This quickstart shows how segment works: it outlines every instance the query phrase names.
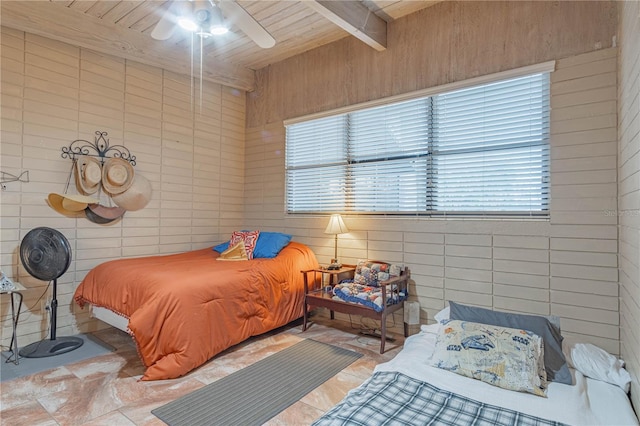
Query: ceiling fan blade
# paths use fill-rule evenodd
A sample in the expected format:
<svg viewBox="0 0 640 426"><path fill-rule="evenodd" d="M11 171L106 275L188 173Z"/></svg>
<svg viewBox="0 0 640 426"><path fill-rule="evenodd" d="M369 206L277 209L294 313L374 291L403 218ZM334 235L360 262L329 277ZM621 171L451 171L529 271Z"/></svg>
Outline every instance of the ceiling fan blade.
<svg viewBox="0 0 640 426"><path fill-rule="evenodd" d="M274 46L276 41L270 33L263 27L241 6L233 0L220 0L218 4L226 19L240 29L261 48L270 48Z"/></svg>
<svg viewBox="0 0 640 426"><path fill-rule="evenodd" d="M164 13L159 21L154 28L151 33L151 37L156 40L166 40L170 38L173 34L175 30L176 26L176 3L177 2L173 1Z"/></svg>

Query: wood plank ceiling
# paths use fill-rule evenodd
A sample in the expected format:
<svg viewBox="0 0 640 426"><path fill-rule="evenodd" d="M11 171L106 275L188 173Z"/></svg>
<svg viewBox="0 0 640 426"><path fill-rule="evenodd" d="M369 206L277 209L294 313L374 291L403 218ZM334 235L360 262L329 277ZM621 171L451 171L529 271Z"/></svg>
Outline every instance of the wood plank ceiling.
<svg viewBox="0 0 640 426"><path fill-rule="evenodd" d="M239 4L261 24L276 40L275 46L268 49L261 49L239 29L232 25L228 34L208 38L203 41L203 79L250 91L254 86L254 70L348 36L356 36L378 50L383 50L386 39L386 23L435 4L439 1L357 0L338 1L306 0L302 1L284 0L265 0L251 1L239 0ZM181 29L164 41L153 40L151 32L171 3L178 0L60 0L42 1L0 1L0 23L4 26L32 33L104 53L137 61L183 74L192 74L191 59L192 39L191 34ZM196 39L194 48L199 63L200 40ZM365 26L374 28L370 33Z"/></svg>

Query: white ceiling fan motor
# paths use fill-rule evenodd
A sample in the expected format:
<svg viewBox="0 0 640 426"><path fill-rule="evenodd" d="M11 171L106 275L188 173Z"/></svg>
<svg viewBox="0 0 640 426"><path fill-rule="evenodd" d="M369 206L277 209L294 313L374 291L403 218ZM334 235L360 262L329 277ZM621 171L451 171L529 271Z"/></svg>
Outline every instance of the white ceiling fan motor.
<svg viewBox="0 0 640 426"><path fill-rule="evenodd" d="M204 25L210 20L211 14L211 8L216 6L212 6L208 1L199 0L194 2L193 15L197 23Z"/></svg>
<svg viewBox="0 0 640 426"><path fill-rule="evenodd" d="M172 0L168 8L163 14L151 33L151 37L157 40L168 40L175 31L176 26L182 27L192 32L196 32L203 37L225 34L229 29L225 21L241 30L249 38L255 42L259 47L267 49L273 47L276 42L272 35L241 6L234 0L198 0L192 1Z"/></svg>
<svg viewBox="0 0 640 426"><path fill-rule="evenodd" d="M184 12L178 20L179 25L189 31L194 32L202 38L206 38L212 35L221 35L227 33L228 29L224 22L222 14L219 8L215 4L210 1L204 0L199 0L192 2L193 6L192 10Z"/></svg>

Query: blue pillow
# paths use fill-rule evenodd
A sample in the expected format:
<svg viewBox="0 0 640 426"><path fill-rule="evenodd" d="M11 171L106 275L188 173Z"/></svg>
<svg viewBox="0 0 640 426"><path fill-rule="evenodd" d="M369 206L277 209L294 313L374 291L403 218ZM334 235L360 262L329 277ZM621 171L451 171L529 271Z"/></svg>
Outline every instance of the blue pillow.
<svg viewBox="0 0 640 426"><path fill-rule="evenodd" d="M278 254L284 247L288 245L292 238L292 235L275 232L260 232L260 234L254 250L254 258L272 258L278 255Z"/></svg>
<svg viewBox="0 0 640 426"><path fill-rule="evenodd" d="M253 255L254 258L274 258L291 240L293 235L275 232L265 232L261 231L259 235ZM227 249L229 245L229 241L213 246L213 250L221 253Z"/></svg>
<svg viewBox="0 0 640 426"><path fill-rule="evenodd" d="M218 252L221 253L228 249L229 243L229 241L226 241L226 242L219 244L213 247L213 251L214 250Z"/></svg>

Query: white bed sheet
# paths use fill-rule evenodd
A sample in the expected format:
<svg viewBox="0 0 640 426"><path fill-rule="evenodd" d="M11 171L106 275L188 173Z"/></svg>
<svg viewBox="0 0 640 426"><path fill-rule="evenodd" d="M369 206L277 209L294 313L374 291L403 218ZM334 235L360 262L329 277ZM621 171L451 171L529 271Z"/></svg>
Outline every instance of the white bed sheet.
<svg viewBox="0 0 640 426"><path fill-rule="evenodd" d="M92 316L110 325L123 331L128 332L128 319L115 313L107 308L91 305L91 316Z"/></svg>
<svg viewBox="0 0 640 426"><path fill-rule="evenodd" d="M554 382L549 384L547 398L503 389L441 369L429 366L427 362L435 347L438 324L423 327L420 333L407 338L403 349L393 360L377 366L375 371L397 371L419 380L427 382L441 389L478 401L507 408L535 416L574 425L638 425L638 420L624 391L618 387L604 382L584 377L579 371L571 369L575 384L571 386Z"/></svg>

